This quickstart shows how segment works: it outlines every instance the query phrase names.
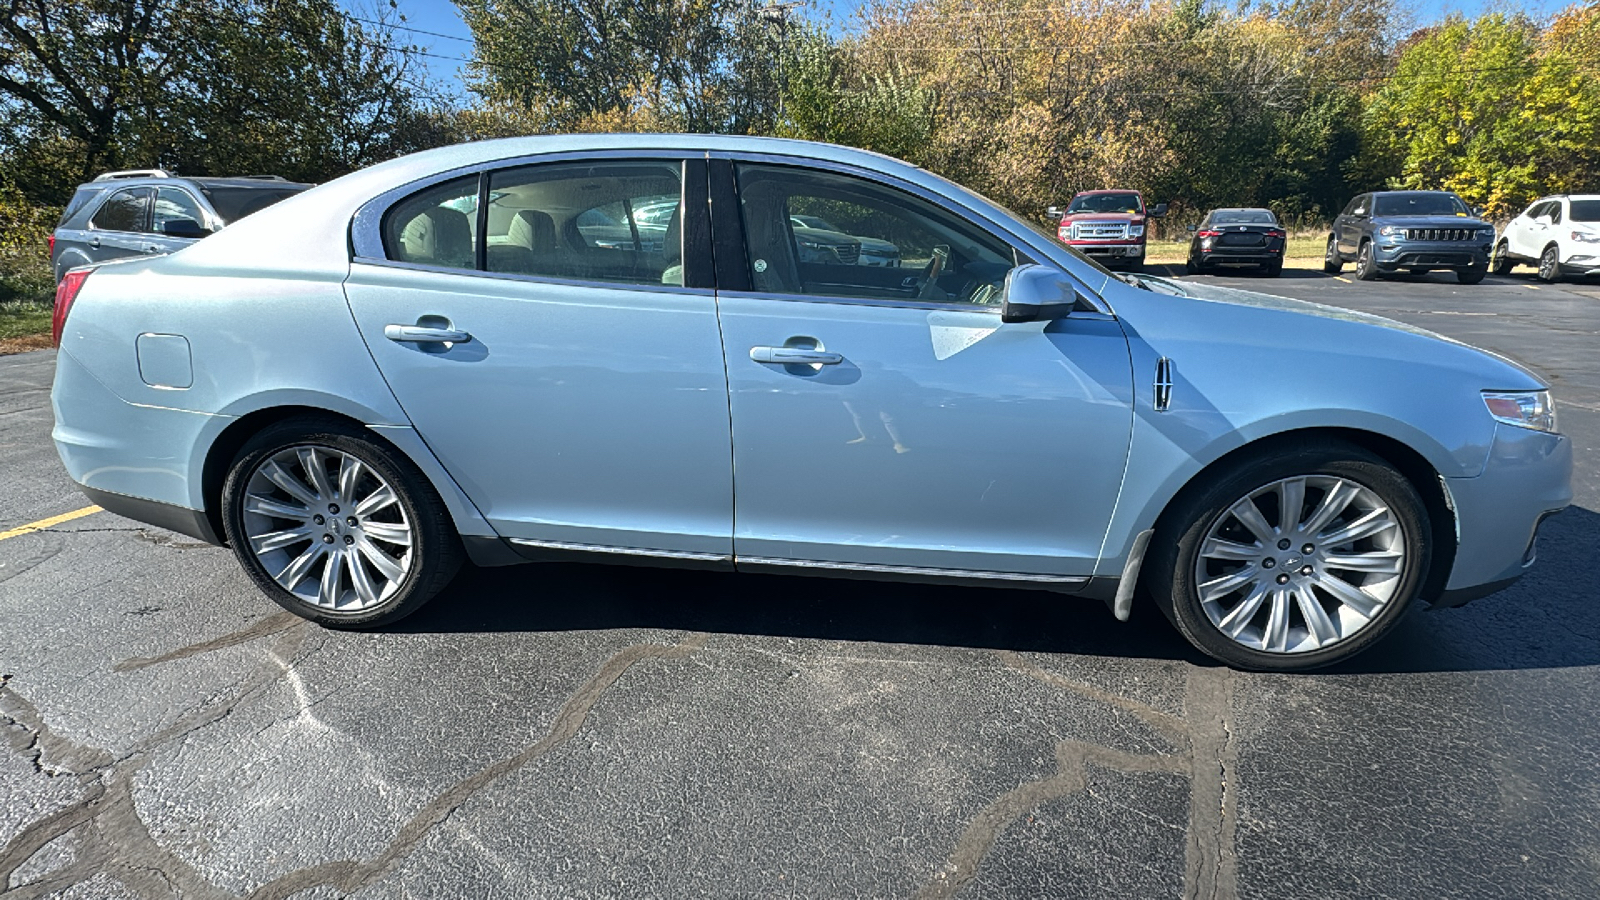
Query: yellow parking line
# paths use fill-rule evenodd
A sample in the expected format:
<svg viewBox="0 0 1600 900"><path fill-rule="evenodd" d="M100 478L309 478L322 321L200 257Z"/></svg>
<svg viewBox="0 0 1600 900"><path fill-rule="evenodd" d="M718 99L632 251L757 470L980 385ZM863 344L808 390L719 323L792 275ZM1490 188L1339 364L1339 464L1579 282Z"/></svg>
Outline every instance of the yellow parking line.
<svg viewBox="0 0 1600 900"><path fill-rule="evenodd" d="M0 541L25 534L38 531L101 511L99 506L90 506L84 508L27 524L0 533Z"/></svg>
<svg viewBox="0 0 1600 900"><path fill-rule="evenodd" d="M1347 279L1341 276L1334 276L1335 280L1348 284L1352 283Z"/></svg>
<svg viewBox="0 0 1600 900"><path fill-rule="evenodd" d="M1522 285L1528 289L1538 290L1540 288L1535 285Z"/></svg>

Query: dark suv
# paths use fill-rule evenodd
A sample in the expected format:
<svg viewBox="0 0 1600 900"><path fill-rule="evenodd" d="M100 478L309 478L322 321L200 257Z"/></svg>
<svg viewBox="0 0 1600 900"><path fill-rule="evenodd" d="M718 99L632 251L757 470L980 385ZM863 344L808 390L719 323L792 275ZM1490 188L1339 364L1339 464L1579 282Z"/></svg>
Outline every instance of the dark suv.
<svg viewBox="0 0 1600 900"><path fill-rule="evenodd" d="M57 282L73 267L129 256L171 253L233 222L312 186L289 182L278 176L252 176L205 178L179 178L158 169L108 172L77 188L50 240L51 259Z"/></svg>
<svg viewBox="0 0 1600 900"><path fill-rule="evenodd" d="M1332 275L1341 272L1344 262L1355 261L1357 279L1369 280L1402 270L1419 275L1435 269L1452 269L1462 284L1477 284L1485 278L1495 235L1494 227L1483 220L1454 193L1441 191L1390 191L1357 195L1336 219L1327 242L1324 270Z"/></svg>

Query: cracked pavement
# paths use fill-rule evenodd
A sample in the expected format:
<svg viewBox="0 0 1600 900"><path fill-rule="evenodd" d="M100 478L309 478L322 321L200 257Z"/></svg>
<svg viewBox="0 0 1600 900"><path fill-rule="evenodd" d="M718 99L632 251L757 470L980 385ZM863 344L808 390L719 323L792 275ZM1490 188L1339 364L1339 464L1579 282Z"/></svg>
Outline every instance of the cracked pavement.
<svg viewBox="0 0 1600 900"><path fill-rule="evenodd" d="M1537 568L1513 588L1455 611L1414 611L1384 644L1342 668L1307 676L1247 675L1216 667L1191 651L1149 607L1121 625L1100 604L1029 592L573 565L469 571L419 615L376 634L328 632L284 614L257 593L226 551L100 513L0 541L0 890L5 898L808 897L1563 897L1591 895L1600 878L1600 583L1589 565L1600 545L1600 286L1539 286L1520 276L1463 288L1444 276L1367 285L1289 270L1282 280L1207 278L1396 317L1511 356L1550 377L1578 462L1576 506L1547 525ZM84 507L49 445L51 352L0 358L0 531Z"/></svg>

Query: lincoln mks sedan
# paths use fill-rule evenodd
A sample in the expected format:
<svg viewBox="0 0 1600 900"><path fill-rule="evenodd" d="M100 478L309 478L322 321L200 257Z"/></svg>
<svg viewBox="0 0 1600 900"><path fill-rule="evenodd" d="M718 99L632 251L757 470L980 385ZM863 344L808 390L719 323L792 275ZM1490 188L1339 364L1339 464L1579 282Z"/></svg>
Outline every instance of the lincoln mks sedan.
<svg viewBox="0 0 1600 900"><path fill-rule="evenodd" d="M89 498L113 512L229 547L258 587L283 607L331 628L376 627L408 615L443 589L463 563L595 560L840 577L1034 588L1106 603L1117 618L1158 610L1201 651L1238 668L1285 670L1321 667L1372 646L1413 606L1458 604L1507 586L1534 563L1539 522L1570 502L1571 452L1542 379L1508 360L1385 319L1253 293L1104 271L1030 220L926 171L870 152L783 140L675 134L512 138L435 150L376 165L290 198L174 254L72 270L58 290L54 438L67 470ZM857 240L897 247L896 267L805 251L795 232L810 216Z"/></svg>

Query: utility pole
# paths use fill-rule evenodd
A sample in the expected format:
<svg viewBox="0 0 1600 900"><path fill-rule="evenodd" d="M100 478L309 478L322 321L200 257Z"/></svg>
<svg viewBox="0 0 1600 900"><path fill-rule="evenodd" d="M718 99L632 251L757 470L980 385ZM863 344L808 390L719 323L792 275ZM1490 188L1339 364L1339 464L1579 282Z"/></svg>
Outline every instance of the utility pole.
<svg viewBox="0 0 1600 900"><path fill-rule="evenodd" d="M770 0L764 5L758 6L754 9L761 20L776 27L779 41L778 77L779 85L777 114L779 122L783 121L785 114L784 102L787 91L786 70L788 18L791 12L804 4L792 0L788 2L777 2L777 0Z"/></svg>

